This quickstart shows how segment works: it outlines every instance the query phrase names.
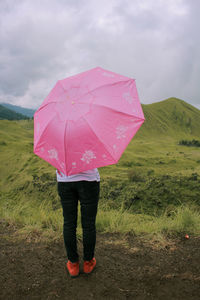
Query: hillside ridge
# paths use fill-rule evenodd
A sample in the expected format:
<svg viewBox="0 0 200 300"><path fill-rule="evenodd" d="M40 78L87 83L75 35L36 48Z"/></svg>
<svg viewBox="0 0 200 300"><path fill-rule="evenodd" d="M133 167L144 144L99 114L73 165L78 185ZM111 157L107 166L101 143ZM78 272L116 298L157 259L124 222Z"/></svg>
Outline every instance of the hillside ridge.
<svg viewBox="0 0 200 300"><path fill-rule="evenodd" d="M0 104L0 120L22 120L29 119L29 117L24 115L20 113L18 113Z"/></svg>
<svg viewBox="0 0 200 300"><path fill-rule="evenodd" d="M9 103L0 103L0 105L1 105L17 113L19 113L30 118L32 118L34 114L35 110L33 109L31 109L15 105L13 105Z"/></svg>
<svg viewBox="0 0 200 300"><path fill-rule="evenodd" d="M143 112L144 110L145 121L142 127L141 126L140 134L146 135L147 134L162 134L166 135L175 136L178 134L182 133L185 135L192 135L200 138L200 110L184 101L180 99L176 98L169 98L162 101L146 105L142 103Z"/></svg>

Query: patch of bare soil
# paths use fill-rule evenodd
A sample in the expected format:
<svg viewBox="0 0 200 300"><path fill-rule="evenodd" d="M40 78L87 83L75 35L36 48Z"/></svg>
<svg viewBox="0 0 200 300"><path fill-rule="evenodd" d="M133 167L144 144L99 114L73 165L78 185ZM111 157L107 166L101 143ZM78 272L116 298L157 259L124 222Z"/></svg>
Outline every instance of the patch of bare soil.
<svg viewBox="0 0 200 300"><path fill-rule="evenodd" d="M162 247L157 247L156 241L146 242L141 238L130 235L123 236L118 234L97 234L96 256L97 262L97 266L93 273L89 275L82 274L77 278L71 279L65 271L65 263L66 259L63 241L41 242L37 242L34 238L30 239L17 237L15 228L2 221L0 224L0 266L1 270L0 275L0 299L6 300L25 299L122 299L168 299L172 300L177 299L195 300L200 299L200 237L191 237L187 240L183 238L174 240ZM79 243L80 253L82 252L81 243Z"/></svg>

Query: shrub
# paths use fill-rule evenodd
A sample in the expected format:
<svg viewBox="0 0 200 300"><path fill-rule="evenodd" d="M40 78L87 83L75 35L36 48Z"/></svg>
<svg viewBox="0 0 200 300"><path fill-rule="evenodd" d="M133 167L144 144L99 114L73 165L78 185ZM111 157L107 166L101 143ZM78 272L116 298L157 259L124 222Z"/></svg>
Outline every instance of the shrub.
<svg viewBox="0 0 200 300"><path fill-rule="evenodd" d="M156 172L152 169L150 170L148 170L147 175L150 176L154 174Z"/></svg>
<svg viewBox="0 0 200 300"><path fill-rule="evenodd" d="M140 172L136 170L130 170L128 173L128 179L133 182L145 182L145 178L143 174Z"/></svg>
<svg viewBox="0 0 200 300"><path fill-rule="evenodd" d="M124 161L122 165L125 167L130 167L128 168L135 166L142 166L144 165L138 162L130 161L126 161L125 163Z"/></svg>
<svg viewBox="0 0 200 300"><path fill-rule="evenodd" d="M196 147L200 147L200 141L194 139L192 140L181 140L179 141L179 145L190 146Z"/></svg>

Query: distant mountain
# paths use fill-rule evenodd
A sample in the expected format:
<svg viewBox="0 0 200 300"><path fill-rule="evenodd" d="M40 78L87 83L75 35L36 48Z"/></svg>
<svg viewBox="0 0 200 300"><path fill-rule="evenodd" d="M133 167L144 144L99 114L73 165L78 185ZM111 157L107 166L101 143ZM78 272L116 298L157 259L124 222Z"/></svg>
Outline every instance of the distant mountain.
<svg viewBox="0 0 200 300"><path fill-rule="evenodd" d="M17 113L14 111L5 107L2 105L0 105L0 120L4 119L11 120L17 120L28 119L30 118L22 114L18 113Z"/></svg>
<svg viewBox="0 0 200 300"><path fill-rule="evenodd" d="M21 114L30 118L32 118L36 110L26 108L19 106L14 105L7 103L0 103L3 106L7 108L16 112L17 113Z"/></svg>
<svg viewBox="0 0 200 300"><path fill-rule="evenodd" d="M146 105L142 105L143 111L146 119L140 130L138 134L142 134L146 136L153 136L162 135L171 136L190 135L200 137L200 110L182 100L175 98L170 98L165 100L151 104Z"/></svg>

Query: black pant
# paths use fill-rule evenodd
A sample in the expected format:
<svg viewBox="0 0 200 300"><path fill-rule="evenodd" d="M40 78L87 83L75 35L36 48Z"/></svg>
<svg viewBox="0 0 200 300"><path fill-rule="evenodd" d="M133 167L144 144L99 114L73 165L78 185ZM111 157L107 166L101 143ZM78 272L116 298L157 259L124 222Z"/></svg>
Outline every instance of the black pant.
<svg viewBox="0 0 200 300"><path fill-rule="evenodd" d="M95 224L99 197L100 183L96 181L79 181L75 182L58 182L58 193L61 199L61 205L62 203L64 221L63 228L63 233L64 241L68 258L72 262L78 261L79 257L77 251L76 229L77 227L77 214L78 200L80 200L81 210L81 220L83 232L83 248L84 260L90 260L94 257L94 253L96 241L96 228Z"/></svg>

